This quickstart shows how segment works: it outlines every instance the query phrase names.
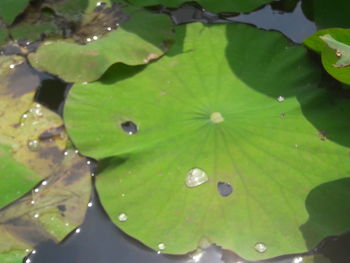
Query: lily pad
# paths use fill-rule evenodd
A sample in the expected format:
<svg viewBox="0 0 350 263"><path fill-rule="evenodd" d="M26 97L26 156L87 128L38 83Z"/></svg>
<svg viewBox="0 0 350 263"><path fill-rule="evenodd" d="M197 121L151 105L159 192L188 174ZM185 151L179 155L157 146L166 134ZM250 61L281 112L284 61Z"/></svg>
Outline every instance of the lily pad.
<svg viewBox="0 0 350 263"><path fill-rule="evenodd" d="M316 52L320 53L322 58L322 63L327 72L331 75L336 79L346 84L350 84L350 69L349 65L350 37L350 29L333 28L335 29L328 29L322 30L316 33L305 40L304 44Z"/></svg>
<svg viewBox="0 0 350 263"><path fill-rule="evenodd" d="M171 20L168 16L159 14L152 13L142 9L125 9L125 15L118 5L113 5L111 12L111 18L115 19L114 16L115 12L122 12L121 15L130 17L127 21L117 26L113 24L107 19L100 18L102 22L95 18L84 26L77 34L83 38L78 41L84 41L81 44L73 42L72 39L65 41L46 42L39 48L37 52L29 55L29 60L33 66L42 71L46 71L59 76L63 79L69 82L87 82L96 80L114 63L121 62L130 65L144 64L159 57L167 50L169 42L173 37ZM99 28L100 32L96 32L95 27Z"/></svg>
<svg viewBox="0 0 350 263"><path fill-rule="evenodd" d="M17 16L24 11L29 2L29 0L18 0L14 1L10 0L2 0L1 3L0 15L0 19L2 18L5 22L5 23L9 25L12 24Z"/></svg>
<svg viewBox="0 0 350 263"><path fill-rule="evenodd" d="M313 17L315 22L320 29L330 28L337 27L341 27L345 28L350 27L350 22L348 18L349 17L350 3L349 1L337 0L330 1L326 0L313 0L311 1L304 1L306 2L310 2L312 3L309 7L313 9L312 14L313 12Z"/></svg>
<svg viewBox="0 0 350 263"><path fill-rule="evenodd" d="M281 33L262 31L248 25L234 24L205 26L201 24L192 24L177 28L177 43L161 60L140 68L113 66L100 81L86 85L75 84L69 93L64 112L64 117L69 134L75 144L84 154L101 160L103 169L97 178L97 188L103 205L114 222L126 232L156 250L166 253L181 254L195 249L202 238L235 252L244 258L255 260L286 254L299 253L314 247L326 236L348 230L350 223L339 219L347 217L338 215L323 225L313 224L314 220L301 229L309 217L305 204L309 192L320 184L349 175L348 134L350 127L348 120L350 103L320 88L320 69L307 56L307 50L302 46L291 44ZM350 200L337 198L343 189L325 194L335 209ZM221 184L231 189L222 193ZM193 185L188 179L197 179L197 186ZM305 240L304 231L312 232Z"/></svg>
<svg viewBox="0 0 350 263"><path fill-rule="evenodd" d="M202 7L211 12L248 12L258 8L273 1L274 0L223 0L219 1L205 0L197 0L196 2L200 4ZM130 2L136 5L145 6L157 5L161 4L168 7L178 7L182 4L190 1L186 0L130 0Z"/></svg>
<svg viewBox="0 0 350 263"><path fill-rule="evenodd" d="M0 261L8 263L16 262L41 242L48 240L58 242L78 225L80 225L84 217L91 190L90 169L86 159L76 154L74 150L66 150L68 143L68 138L65 132L61 118L38 103L33 102L34 94L40 83L39 75L26 63L23 57L0 56L0 98L2 102L0 106L0 176L1 180L0 187L2 194L0 201Z"/></svg>

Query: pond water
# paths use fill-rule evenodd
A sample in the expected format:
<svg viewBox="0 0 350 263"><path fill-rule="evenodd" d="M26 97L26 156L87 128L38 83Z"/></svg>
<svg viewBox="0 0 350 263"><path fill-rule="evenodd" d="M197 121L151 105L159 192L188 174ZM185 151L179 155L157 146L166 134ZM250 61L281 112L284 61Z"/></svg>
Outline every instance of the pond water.
<svg viewBox="0 0 350 263"><path fill-rule="evenodd" d="M23 262L42 263L98 263L111 263L115 262L126 263L162 263L181 262L221 263L246 262L233 253L222 249L213 245L202 249L190 254L181 256L171 256L162 254L147 248L137 241L125 234L112 223L104 211L95 192L92 197L91 205L88 209L84 223L79 227L79 231L73 231L61 244L47 243L40 244L36 249L36 253L29 256ZM270 5L251 13L233 16L219 16L205 12L192 5L185 5L177 10L165 10L171 13L175 22L179 24L188 22L199 21L210 23L239 22L249 23L266 30L279 30L295 42L300 42L316 31L316 26L303 15L300 2L291 13L273 10ZM71 85L47 74L43 74L41 86L36 95L36 101L61 114L65 96ZM350 234L345 234L340 237L332 237L327 239L318 246L313 253L321 253L331 259L333 263L350 262L350 255L346 249L350 246ZM295 258L299 255L291 255L263 262L287 263L298 262Z"/></svg>

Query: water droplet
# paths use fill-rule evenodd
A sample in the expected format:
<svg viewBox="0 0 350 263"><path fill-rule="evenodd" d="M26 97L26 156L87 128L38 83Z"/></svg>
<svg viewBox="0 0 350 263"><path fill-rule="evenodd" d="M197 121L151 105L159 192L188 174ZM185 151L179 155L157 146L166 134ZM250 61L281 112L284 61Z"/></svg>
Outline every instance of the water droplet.
<svg viewBox="0 0 350 263"><path fill-rule="evenodd" d="M342 52L340 50L336 50L336 55L338 58L342 56Z"/></svg>
<svg viewBox="0 0 350 263"><path fill-rule="evenodd" d="M26 259L25 263L31 263L31 260L30 259Z"/></svg>
<svg viewBox="0 0 350 263"><path fill-rule="evenodd" d="M195 187L200 185L203 184L209 180L209 179L206 173L202 170L198 168L194 168L189 171L185 181L187 187Z"/></svg>
<svg viewBox="0 0 350 263"><path fill-rule="evenodd" d="M65 151L64 154L66 156L68 156L69 152L67 151Z"/></svg>
<svg viewBox="0 0 350 263"><path fill-rule="evenodd" d="M14 63L13 65L12 63L9 67L10 69L14 69L15 67Z"/></svg>
<svg viewBox="0 0 350 263"><path fill-rule="evenodd" d="M28 253L30 252L30 249L26 249L25 252Z"/></svg>
<svg viewBox="0 0 350 263"><path fill-rule="evenodd" d="M75 231L75 233L80 233L81 231L80 227L79 229L78 227Z"/></svg>
<svg viewBox="0 0 350 263"><path fill-rule="evenodd" d="M34 199L33 201L32 199L31 204L34 205L35 203Z"/></svg>
<svg viewBox="0 0 350 263"><path fill-rule="evenodd" d="M124 222L128 220L128 216L124 213L120 213L122 214L119 214L118 219L119 221Z"/></svg>
<svg viewBox="0 0 350 263"><path fill-rule="evenodd" d="M200 262L201 259L204 253L201 249L198 249L198 250L191 254L192 262Z"/></svg>
<svg viewBox="0 0 350 263"><path fill-rule="evenodd" d="M94 177L96 175L93 173L91 173L91 176Z"/></svg>
<svg viewBox="0 0 350 263"><path fill-rule="evenodd" d="M225 197L230 195L233 191L231 184L230 184L226 182L218 182L217 187L220 194Z"/></svg>
<svg viewBox="0 0 350 263"><path fill-rule="evenodd" d="M93 40L98 40L98 36L93 36Z"/></svg>
<svg viewBox="0 0 350 263"><path fill-rule="evenodd" d="M39 191L39 188L35 188L34 191L36 193L40 192Z"/></svg>
<svg viewBox="0 0 350 263"><path fill-rule="evenodd" d="M113 29L111 27L107 27L107 30L110 31Z"/></svg>
<svg viewBox="0 0 350 263"><path fill-rule="evenodd" d="M282 96L279 96L277 99L278 102L284 102L285 100L286 99Z"/></svg>
<svg viewBox="0 0 350 263"><path fill-rule="evenodd" d="M293 259L293 263L301 263L303 261L303 257L299 256L300 257L296 257Z"/></svg>
<svg viewBox="0 0 350 263"><path fill-rule="evenodd" d="M28 149L31 151L38 151L40 148L40 144L38 140L28 140L27 145Z"/></svg>
<svg viewBox="0 0 350 263"><path fill-rule="evenodd" d="M91 203L90 201L88 204L88 207L92 207L93 205L92 201Z"/></svg>
<svg viewBox="0 0 350 263"><path fill-rule="evenodd" d="M255 247L254 247L257 252L262 253L266 252L267 248L265 244L261 242L259 242L255 244Z"/></svg>
<svg viewBox="0 0 350 263"><path fill-rule="evenodd" d="M89 160L85 163L88 165L92 164L91 163L91 161Z"/></svg>
<svg viewBox="0 0 350 263"><path fill-rule="evenodd" d="M36 250L34 250L33 249L32 254L36 254Z"/></svg>
<svg viewBox="0 0 350 263"><path fill-rule="evenodd" d="M124 132L130 135L132 135L138 132L138 128L136 124L131 121L126 121L121 124L121 128L122 128Z"/></svg>
<svg viewBox="0 0 350 263"><path fill-rule="evenodd" d="M91 42L92 40L90 37L86 39L87 42Z"/></svg>
<svg viewBox="0 0 350 263"><path fill-rule="evenodd" d="M219 123L224 121L224 119L220 112L213 112L210 116L210 120L214 123Z"/></svg>
<svg viewBox="0 0 350 263"><path fill-rule="evenodd" d="M45 179L44 182L43 180L41 184L44 186L48 185L47 184L47 181Z"/></svg>
<svg viewBox="0 0 350 263"><path fill-rule="evenodd" d="M105 5L105 3L101 1L100 1L96 3L96 6L101 6Z"/></svg>
<svg viewBox="0 0 350 263"><path fill-rule="evenodd" d="M160 250L164 250L166 247L164 243L159 243L158 246L159 251Z"/></svg>
<svg viewBox="0 0 350 263"><path fill-rule="evenodd" d="M80 152L77 150L74 151L76 155L77 154Z"/></svg>
<svg viewBox="0 0 350 263"><path fill-rule="evenodd" d="M35 213L34 216L34 218L39 218L39 213Z"/></svg>

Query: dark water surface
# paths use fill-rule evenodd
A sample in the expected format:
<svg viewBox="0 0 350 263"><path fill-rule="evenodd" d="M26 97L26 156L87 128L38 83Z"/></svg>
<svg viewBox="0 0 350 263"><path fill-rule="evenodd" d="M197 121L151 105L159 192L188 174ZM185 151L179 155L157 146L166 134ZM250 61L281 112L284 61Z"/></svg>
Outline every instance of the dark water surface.
<svg viewBox="0 0 350 263"><path fill-rule="evenodd" d="M97 194L94 193L92 199L93 206L88 209L85 220L79 229L79 233L73 232L60 244L44 243L36 248L36 253L23 261L30 259L31 263L160 263L232 263L245 262L232 252L225 251L218 247L214 246L207 247L192 254L181 256L171 256L160 254L147 248L137 241L127 236L110 221L99 202ZM173 16L174 22L178 24L197 21L209 23L242 22L256 25L258 28L281 31L292 40L299 43L307 37L316 31L316 26L304 16L299 3L292 13L284 13L273 10L270 5L251 13L234 16L220 16L205 12L192 5L185 5L177 10L165 10ZM63 105L64 99L71 85L51 76L45 74L40 88L36 95L36 100L53 110L61 114ZM350 263L350 255L348 251L350 247L350 234L345 234L340 237L331 237L322 242L313 253L321 253L331 259L333 263ZM294 255L279 258L263 262L286 263L293 263Z"/></svg>

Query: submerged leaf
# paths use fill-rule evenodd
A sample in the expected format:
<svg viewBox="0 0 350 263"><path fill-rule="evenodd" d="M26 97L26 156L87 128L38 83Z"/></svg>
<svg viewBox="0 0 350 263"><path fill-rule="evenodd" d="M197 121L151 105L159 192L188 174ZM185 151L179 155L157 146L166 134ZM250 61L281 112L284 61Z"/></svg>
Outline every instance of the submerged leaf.
<svg viewBox="0 0 350 263"><path fill-rule="evenodd" d="M200 4L202 7L211 12L248 12L269 3L274 0L222 0L218 1L206 0L197 0L196 2ZM170 7L178 7L182 4L190 1L186 0L130 0L130 2L136 5L148 6L161 4Z"/></svg>
<svg viewBox="0 0 350 263"><path fill-rule="evenodd" d="M104 9L105 11L91 15L90 20L85 22L75 35L80 38L75 42L71 39L64 41L45 42L36 53L29 55L29 59L32 65L42 71L46 71L59 76L69 82L80 82L93 81L97 79L114 63L121 62L130 65L135 65L144 64L159 57L167 50L169 42L173 37L172 28L172 24L170 18L164 15L152 13L142 9L122 9L120 5L114 4L112 7ZM121 24L118 23L120 19Z"/></svg>
<svg viewBox="0 0 350 263"><path fill-rule="evenodd" d="M177 27L177 42L163 58L145 67L113 66L100 81L87 85L75 84L69 93L64 112L68 132L74 143L84 154L101 160L104 168L97 178L97 187L102 203L114 222L127 233L153 248L168 253L184 253L196 248L201 239L205 238L246 258L254 260L305 251L313 247L326 236L346 231L350 226L345 207L350 203L350 191L340 187L337 191L320 191L328 203L306 203L309 193L320 184L348 176L350 167L348 151L350 125L348 119L350 108L350 102L320 88L320 68L308 59L305 47L291 44L281 33L262 31L247 25L236 24L204 26L199 24ZM333 204L333 212L324 222L322 213L313 214L322 206L328 207ZM134 123L137 133L126 130L130 123ZM308 221L310 213L313 219Z"/></svg>
<svg viewBox="0 0 350 263"><path fill-rule="evenodd" d="M72 150L64 154L68 141L61 118L41 105L33 102L34 94L40 83L39 75L28 66L23 57L8 57L0 56L0 114L1 118L0 127L0 189L2 193L0 200L0 262L14 262L40 243L49 239L58 242L69 232L82 222L91 191L89 165L86 164L86 159L79 156Z"/></svg>

